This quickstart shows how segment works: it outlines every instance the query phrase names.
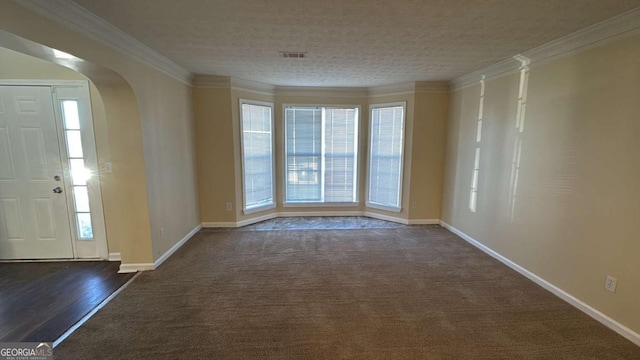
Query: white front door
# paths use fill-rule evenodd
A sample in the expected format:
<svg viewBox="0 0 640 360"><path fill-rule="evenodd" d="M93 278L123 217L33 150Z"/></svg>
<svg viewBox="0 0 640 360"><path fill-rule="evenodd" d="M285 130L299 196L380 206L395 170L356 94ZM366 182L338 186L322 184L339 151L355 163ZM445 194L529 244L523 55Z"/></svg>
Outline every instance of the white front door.
<svg viewBox="0 0 640 360"><path fill-rule="evenodd" d="M0 86L0 259L29 259L74 258L65 190L62 158L57 131L51 87L42 86Z"/></svg>

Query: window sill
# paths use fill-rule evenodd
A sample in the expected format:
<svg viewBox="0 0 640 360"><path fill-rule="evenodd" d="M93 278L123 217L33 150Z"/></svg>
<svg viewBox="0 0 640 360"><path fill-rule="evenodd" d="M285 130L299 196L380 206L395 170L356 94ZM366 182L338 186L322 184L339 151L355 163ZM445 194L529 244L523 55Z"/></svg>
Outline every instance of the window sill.
<svg viewBox="0 0 640 360"><path fill-rule="evenodd" d="M272 204L264 205L257 207L243 210L243 214L247 215L256 213L276 208L276 204L274 203Z"/></svg>
<svg viewBox="0 0 640 360"><path fill-rule="evenodd" d="M354 202L324 203L299 203L295 202L297 203L285 203L284 202L283 207L356 207L360 205L360 203L358 202Z"/></svg>
<svg viewBox="0 0 640 360"><path fill-rule="evenodd" d="M388 206L372 203L366 203L366 207L374 209L382 210L392 212L399 213L403 210L402 209L401 207L394 207Z"/></svg>

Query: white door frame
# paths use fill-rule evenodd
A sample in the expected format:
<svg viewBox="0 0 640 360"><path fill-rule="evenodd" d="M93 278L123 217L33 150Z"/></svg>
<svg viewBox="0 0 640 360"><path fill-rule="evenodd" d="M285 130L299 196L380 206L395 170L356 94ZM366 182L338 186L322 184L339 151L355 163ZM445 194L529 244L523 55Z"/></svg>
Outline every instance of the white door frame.
<svg viewBox="0 0 640 360"><path fill-rule="evenodd" d="M0 86L23 86L46 87L51 88L57 132L65 181L65 188L71 234L74 259L80 260L91 259L108 259L108 248L100 182L100 176L95 139L92 110L89 89L89 82L85 80L60 80L0 79ZM91 219L93 230L93 240L79 240L73 201L73 187L69 162L60 101L67 99L78 100L81 123L80 129L85 166L93 175L87 181L91 211Z"/></svg>

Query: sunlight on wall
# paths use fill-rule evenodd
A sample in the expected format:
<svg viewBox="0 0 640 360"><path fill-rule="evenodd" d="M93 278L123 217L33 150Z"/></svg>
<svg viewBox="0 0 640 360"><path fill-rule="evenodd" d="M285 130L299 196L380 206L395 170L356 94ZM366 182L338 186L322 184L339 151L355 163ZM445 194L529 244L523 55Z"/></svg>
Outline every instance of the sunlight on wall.
<svg viewBox="0 0 640 360"><path fill-rule="evenodd" d="M479 103L479 113L477 122L475 156L474 165L472 176L469 205L470 212L476 212L477 205L479 173L480 169L480 156L481 150L482 130L484 111L485 87L485 76L483 75L480 82L481 88Z"/></svg>
<svg viewBox="0 0 640 360"><path fill-rule="evenodd" d="M521 62L519 88L515 129L516 127L516 133L512 161L511 177L510 182L509 205L508 204L510 222L514 221L518 188L519 173L520 169L522 153L522 147L525 121L529 72L529 66L530 60L523 56L519 55L514 58Z"/></svg>

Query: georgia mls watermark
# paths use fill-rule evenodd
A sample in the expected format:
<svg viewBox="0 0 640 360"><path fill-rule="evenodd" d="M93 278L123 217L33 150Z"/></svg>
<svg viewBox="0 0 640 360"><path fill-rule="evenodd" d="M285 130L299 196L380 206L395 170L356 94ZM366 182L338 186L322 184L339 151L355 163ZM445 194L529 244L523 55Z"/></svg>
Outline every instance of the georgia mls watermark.
<svg viewBox="0 0 640 360"><path fill-rule="evenodd" d="M41 342L43 343L35 342L16 342L14 343L0 343L0 360L53 360L53 348L51 343Z"/></svg>

